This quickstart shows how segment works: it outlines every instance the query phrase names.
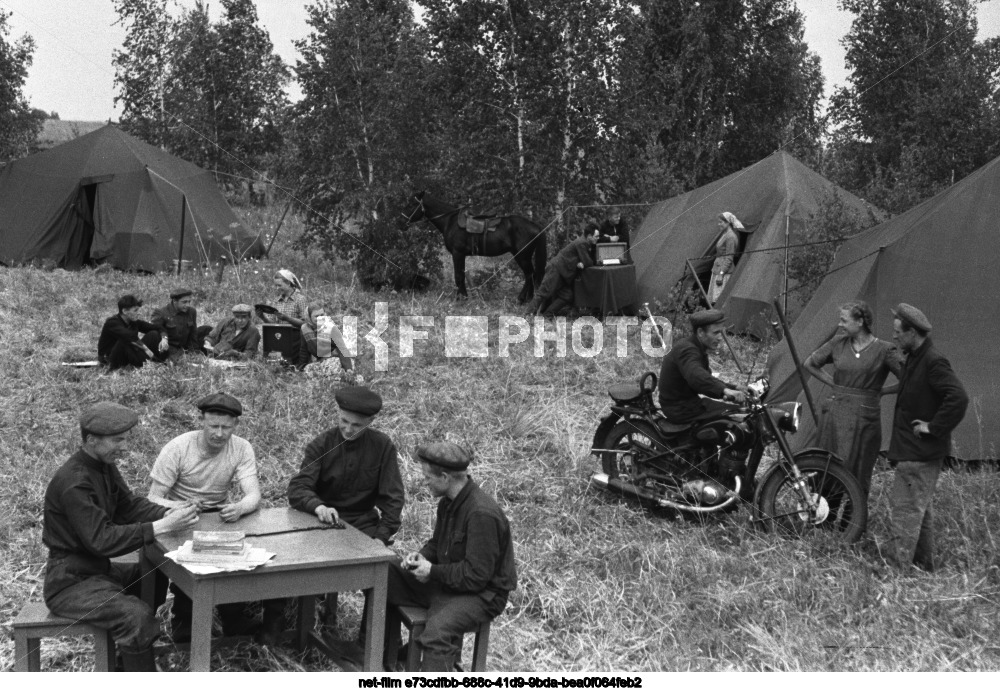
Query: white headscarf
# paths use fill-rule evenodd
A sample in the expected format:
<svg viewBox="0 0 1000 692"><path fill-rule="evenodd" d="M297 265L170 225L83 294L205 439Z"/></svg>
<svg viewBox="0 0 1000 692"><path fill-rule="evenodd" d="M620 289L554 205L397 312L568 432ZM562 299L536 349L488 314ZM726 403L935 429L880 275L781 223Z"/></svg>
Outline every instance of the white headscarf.
<svg viewBox="0 0 1000 692"><path fill-rule="evenodd" d="M290 271L286 269L278 269L277 275L282 278L294 287L298 289L302 288L301 284L298 278Z"/></svg>
<svg viewBox="0 0 1000 692"><path fill-rule="evenodd" d="M719 217L726 221L729 226L735 230L744 230L744 226L738 219L735 215L728 211L720 214Z"/></svg>

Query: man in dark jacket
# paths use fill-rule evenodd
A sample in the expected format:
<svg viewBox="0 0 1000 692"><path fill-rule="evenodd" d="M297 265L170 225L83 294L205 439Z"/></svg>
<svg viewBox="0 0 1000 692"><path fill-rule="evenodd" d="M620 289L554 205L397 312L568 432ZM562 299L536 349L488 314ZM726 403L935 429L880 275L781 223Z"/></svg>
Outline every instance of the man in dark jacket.
<svg viewBox="0 0 1000 692"><path fill-rule="evenodd" d="M709 368L708 351L716 351L723 341L725 313L718 310L705 310L691 314L689 318L693 331L691 336L676 343L663 359L658 383L660 407L664 415L672 422L685 423L732 408L729 404L713 400L730 399L742 404L746 393L746 389L723 381L713 376Z"/></svg>
<svg viewBox="0 0 1000 692"><path fill-rule="evenodd" d="M625 261L632 261L629 255L630 245L630 234L627 222L623 218L619 209L613 208L607 219L603 221L599 229L600 233L598 243L613 243L617 242L626 244L626 248Z"/></svg>
<svg viewBox="0 0 1000 692"><path fill-rule="evenodd" d="M927 571L933 571L932 501L937 481L944 459L951 452L951 432L961 421L967 409L968 397L946 357L937 352L930 339L931 324L921 310L901 302L893 312L893 341L907 357L901 374L887 459L895 463L896 472L890 498L891 524L893 544L890 559L898 566L905 569L914 564Z"/></svg>
<svg viewBox="0 0 1000 692"><path fill-rule="evenodd" d="M246 304L237 304L232 309L232 317L226 318L219 322L205 339L203 345L204 350L216 358L225 359L237 359L252 358L257 355L261 336L259 331L251 322L251 316L252 308Z"/></svg>
<svg viewBox="0 0 1000 692"><path fill-rule="evenodd" d="M194 352L203 353L202 344L205 338L211 331L211 327L197 327L197 312L193 305L192 290L185 288L173 290L170 296L170 303L154 311L152 321L160 333L161 339L156 356L158 360L176 363L185 352Z"/></svg>
<svg viewBox="0 0 1000 692"><path fill-rule="evenodd" d="M508 594L517 587L516 566L509 522L495 501L480 489L467 472L472 456L460 446L449 442L438 442L418 447L417 452L424 480L432 495L440 498L433 536L419 551L408 554L400 565L390 564L387 602L391 605L417 605L428 609L427 624L419 640L424 652L422 671L451 672L461 651L461 635L498 616L506 606ZM398 625L395 632L386 629L387 642L399 637Z"/></svg>
<svg viewBox="0 0 1000 692"><path fill-rule="evenodd" d="M593 249L597 242L599 232L595 226L591 225L586 230L584 235L565 246L547 266L543 279L537 290L533 299L528 305L526 309L529 314L560 314L573 305L573 281L585 269L594 265Z"/></svg>
<svg viewBox="0 0 1000 692"><path fill-rule="evenodd" d="M154 352L160 340L160 336L156 326L138 318L139 310L144 303L133 295L124 295L118 299L118 314L108 318L103 325L97 347L99 362L110 366L111 371L128 366L139 368L149 359L154 358ZM140 333L144 334L143 340L139 338Z"/></svg>
<svg viewBox="0 0 1000 692"><path fill-rule="evenodd" d="M339 410L337 425L316 437L306 446L300 471L289 481L287 494L290 506L305 513L314 514L320 523L333 524L343 521L388 546L400 526L405 493L399 469L396 449L390 437L370 426L384 403L379 395L364 386L344 387L334 393ZM261 637L268 644L274 639L283 627L283 600L265 601L264 625ZM328 624L335 619L337 598L333 593L326 599Z"/></svg>
<svg viewBox="0 0 1000 692"><path fill-rule="evenodd" d="M152 645L159 631L153 608L139 598L140 566L112 563L109 558L133 552L152 542L157 535L186 529L194 525L198 518L195 507L188 505L170 510L133 494L126 485L114 462L126 447L128 431L138 423L138 416L128 408L109 402L100 402L85 410L79 418L83 443L79 451L60 467L48 485L45 496L42 540L49 550L44 587L44 598L49 609L57 615L93 624L110 631L122 656L124 668L130 671L154 671L155 667Z"/></svg>

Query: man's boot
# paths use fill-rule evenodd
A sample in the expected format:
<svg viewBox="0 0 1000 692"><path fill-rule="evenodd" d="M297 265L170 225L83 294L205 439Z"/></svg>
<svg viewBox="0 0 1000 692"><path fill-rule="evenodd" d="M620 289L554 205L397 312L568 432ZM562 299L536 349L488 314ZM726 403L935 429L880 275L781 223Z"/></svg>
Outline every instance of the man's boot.
<svg viewBox="0 0 1000 692"><path fill-rule="evenodd" d="M123 668L124 672L157 672L153 649L151 647L136 653L121 652Z"/></svg>
<svg viewBox="0 0 1000 692"><path fill-rule="evenodd" d="M421 669L424 672L455 672L455 659L454 655L446 656L435 655L429 652L425 651L423 655Z"/></svg>

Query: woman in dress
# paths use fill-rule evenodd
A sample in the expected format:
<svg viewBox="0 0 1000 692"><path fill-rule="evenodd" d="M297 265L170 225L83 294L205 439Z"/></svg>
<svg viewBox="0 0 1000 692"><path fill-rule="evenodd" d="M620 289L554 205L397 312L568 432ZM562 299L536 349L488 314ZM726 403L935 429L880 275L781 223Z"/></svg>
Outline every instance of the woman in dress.
<svg viewBox="0 0 1000 692"><path fill-rule="evenodd" d="M803 366L807 371L830 388L828 395L820 404L820 414L817 426L807 445L823 448L838 455L859 482L867 496L870 490L873 469L881 447L880 396L896 392L899 386L883 387L889 373L899 376L900 365L896 352L890 343L879 339L872 334L872 311L866 303L854 300L840 307L837 333L808 357ZM833 364L832 376L821 368Z"/></svg>
<svg viewBox="0 0 1000 692"><path fill-rule="evenodd" d="M733 271L735 255L738 244L737 230L743 230L743 224L730 212L724 212L718 215L718 229L722 234L716 243L715 250L715 259L713 263L711 280L709 290L709 301L713 306L720 296Z"/></svg>

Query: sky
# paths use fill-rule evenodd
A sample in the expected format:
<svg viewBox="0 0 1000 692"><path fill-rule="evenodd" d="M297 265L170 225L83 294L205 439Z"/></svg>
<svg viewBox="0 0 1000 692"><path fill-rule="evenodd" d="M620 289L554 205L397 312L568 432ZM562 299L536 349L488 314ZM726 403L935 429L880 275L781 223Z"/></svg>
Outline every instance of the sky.
<svg viewBox="0 0 1000 692"><path fill-rule="evenodd" d="M116 121L120 113L114 106L114 69L112 65L112 51L120 46L124 36L111 0L0 0L0 9L9 14L10 40L29 33L37 45L24 92L31 106L59 114L62 120ZM844 49L839 43L850 27L851 15L838 9L836 0L796 0L805 17L805 39L811 50L820 55L828 96L836 86L846 84L848 74L844 66ZM312 3L299 0L256 0L260 23L269 32L277 53L290 65L295 64L298 55L293 43L308 34L305 7ZM981 38L1000 35L1000 0L988 0L979 6L978 17ZM214 21L221 15L221 4L208 0L209 12ZM296 101L301 95L293 83L289 95ZM180 5L192 7L195 0L179 0Z"/></svg>

